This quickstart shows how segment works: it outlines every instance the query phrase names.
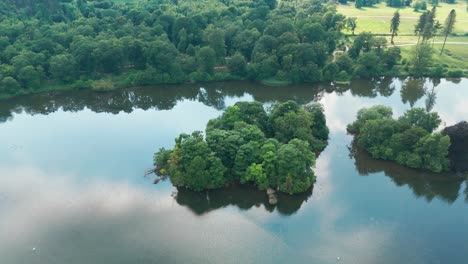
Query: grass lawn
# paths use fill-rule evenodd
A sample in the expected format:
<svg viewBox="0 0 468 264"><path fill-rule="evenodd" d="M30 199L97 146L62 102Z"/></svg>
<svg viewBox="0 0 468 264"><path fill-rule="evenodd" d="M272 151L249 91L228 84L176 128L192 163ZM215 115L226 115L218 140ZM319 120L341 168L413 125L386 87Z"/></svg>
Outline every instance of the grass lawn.
<svg viewBox="0 0 468 264"><path fill-rule="evenodd" d="M435 39L433 60L434 58L434 65L442 65L451 70L461 70L465 72L465 76L468 75L468 45L462 44L450 44L450 42L464 43L468 43L468 13L466 10L466 3L461 0L457 0L461 3L453 4L441 3L437 9L437 14L436 18L443 24L449 12L454 8L457 13L457 19L454 32L458 35L448 37L446 46L442 55L438 55L445 37L438 35ZM364 31L368 31L374 34L390 34L389 30L391 17L397 8L387 7L384 2L380 3L373 7L366 7L359 9L355 8L354 3L350 2L346 5L338 5L338 12L350 17L357 17L357 27L354 33L358 34ZM416 24L421 12L416 12L410 7L399 8L401 19L399 34L394 39L396 45L414 44L419 39L413 34L414 25ZM402 57L409 60L414 49L414 45L409 46L401 46ZM390 44L390 36L386 36L389 46ZM345 31L348 35L351 32ZM432 8L428 5L428 9ZM351 41L354 38L350 37Z"/></svg>
<svg viewBox="0 0 468 264"><path fill-rule="evenodd" d="M467 71L468 67L468 45L454 45L446 44L443 54L439 55L442 44L435 44L434 49L435 51L433 57L434 61L434 65L441 65L447 67L451 70L460 70L465 71L465 77L468 73ZM414 46L407 46L403 47L400 47L403 58L410 59L414 49Z"/></svg>
<svg viewBox="0 0 468 264"><path fill-rule="evenodd" d="M359 9L355 8L354 3L350 2L346 5L338 5L337 11L349 17L357 17L357 27L355 33L359 33L365 31L369 31L376 34L389 34L390 24L390 20L397 8L389 7L388 8L384 2L378 4L373 7L366 7ZM443 24L447 16L452 9L455 9L457 14L457 20L454 32L458 35L463 35L468 32L468 13L466 10L466 3L449 4L441 3L437 8L436 18ZM422 12L416 12L410 7L404 7L399 9L401 18L400 29L399 35L413 35L414 26ZM432 8L430 5L428 9Z"/></svg>

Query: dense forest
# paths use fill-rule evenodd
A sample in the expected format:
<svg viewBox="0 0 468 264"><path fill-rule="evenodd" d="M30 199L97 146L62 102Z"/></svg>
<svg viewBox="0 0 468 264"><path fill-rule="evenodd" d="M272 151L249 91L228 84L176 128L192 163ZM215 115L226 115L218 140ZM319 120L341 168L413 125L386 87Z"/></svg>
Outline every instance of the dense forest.
<svg viewBox="0 0 468 264"><path fill-rule="evenodd" d="M198 191L219 188L236 182L253 184L261 190L272 188L288 194L302 193L308 190L315 181L315 176L311 168L315 165L315 157L326 147L329 133L321 104L313 104L300 107L295 101L288 101L273 106L267 113L260 102L238 102L233 107L228 107L221 117L209 121L206 130L206 139L200 131L190 134L181 134L175 141L175 147L171 150L161 149L155 154L154 159L157 173L163 177L169 176L173 184L178 187L184 187Z"/></svg>
<svg viewBox="0 0 468 264"><path fill-rule="evenodd" d="M379 105L368 108L363 108L358 112L356 121L348 126L348 131L356 136L357 145L367 150L373 158L396 161L398 163L412 168L423 169L438 173L449 170L450 166L448 157L449 153L450 141L449 136L444 136L439 133L431 133L440 125L441 121L437 113L428 111L422 108L413 108L396 120L392 118L393 112L391 108Z"/></svg>
<svg viewBox="0 0 468 264"><path fill-rule="evenodd" d="M45 0L38 1L10 0L0 2L0 96L21 94L44 90L68 88L86 88L103 91L121 87L206 81L248 79L255 80L271 80L275 82L312 82L332 80L347 80L352 77L366 77L386 75L394 75L393 67L401 59L399 48L395 47L387 49L385 38L363 33L356 38L348 53L335 57L335 50L346 50L343 29L346 25L346 17L337 13L335 4L325 4L318 0L291 1L259 0L185 1L163 0L135 1Z"/></svg>

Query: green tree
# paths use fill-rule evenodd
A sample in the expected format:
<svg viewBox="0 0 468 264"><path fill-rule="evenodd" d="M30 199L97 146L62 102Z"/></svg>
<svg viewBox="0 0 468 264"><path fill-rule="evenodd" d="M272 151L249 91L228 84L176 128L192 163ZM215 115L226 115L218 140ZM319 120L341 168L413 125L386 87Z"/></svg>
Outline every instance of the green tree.
<svg viewBox="0 0 468 264"><path fill-rule="evenodd" d="M435 31L436 23L435 19L436 15L436 7L433 7L432 10L427 12L426 18L422 33L423 39L423 41L427 41L426 42L431 38L433 37L433 34L436 30Z"/></svg>
<svg viewBox="0 0 468 264"><path fill-rule="evenodd" d="M216 54L216 57L218 60L223 59L226 54L226 47L224 37L224 31L211 25L210 26L206 28L203 34L203 38L206 44L214 50Z"/></svg>
<svg viewBox="0 0 468 264"><path fill-rule="evenodd" d="M443 34L445 35L444 42L441 49L440 55L442 55L442 53L444 49L446 41L447 38L450 33L452 33L456 20L456 13L455 9L452 9L445 21L443 29Z"/></svg>
<svg viewBox="0 0 468 264"><path fill-rule="evenodd" d="M355 0L355 7L358 8L362 8L364 4L364 2L363 4L364 0Z"/></svg>
<svg viewBox="0 0 468 264"><path fill-rule="evenodd" d="M392 47L388 49L384 51L384 52L382 55L383 61L386 65L388 70L392 69L394 65L398 63L398 61L400 61L402 57L401 55L401 51L399 47Z"/></svg>
<svg viewBox="0 0 468 264"><path fill-rule="evenodd" d="M381 105L377 105L369 108L363 108L359 110L356 117L357 117L356 121L351 124L347 126L347 130L351 133L355 134L359 134L361 130L361 129L368 120L370 120L387 119L392 118L393 112L391 108L386 106Z"/></svg>
<svg viewBox="0 0 468 264"><path fill-rule="evenodd" d="M8 77L3 78L0 83L0 93L13 94L17 92L20 88L20 86L18 82L12 77L8 76Z"/></svg>
<svg viewBox="0 0 468 264"><path fill-rule="evenodd" d="M399 118L399 122L406 125L413 126L417 126L422 128L431 133L441 124L441 120L437 113L430 113L426 112L424 108L414 108L407 111L404 115Z"/></svg>
<svg viewBox="0 0 468 264"><path fill-rule="evenodd" d="M237 177L237 179L245 179L246 171L247 173L247 168L253 164L260 162L260 144L254 141L250 141L240 147L236 155L233 169L234 173Z"/></svg>
<svg viewBox="0 0 468 264"><path fill-rule="evenodd" d="M357 26L357 18L355 17L348 17L346 21L346 27L350 30L352 31L352 34L354 37L355 33L354 33Z"/></svg>
<svg viewBox="0 0 468 264"><path fill-rule="evenodd" d="M17 77L22 87L27 88L31 88L36 89L40 87L42 75L43 71L42 70L38 68L34 68L33 66L26 66L20 70Z"/></svg>
<svg viewBox="0 0 468 264"><path fill-rule="evenodd" d="M304 110L312 114L313 123L311 127L312 129L312 133L317 139L326 141L327 139L328 141L329 134L329 130L327 126L323 105L322 105L318 103L312 103L314 104L309 104L305 106L304 105Z"/></svg>
<svg viewBox="0 0 468 264"><path fill-rule="evenodd" d="M449 167L448 155L448 151L450 144L450 138L447 136L443 136L439 133L436 133L432 135L427 135L419 140L415 147L415 151L421 158L422 164L422 168L438 173L443 171L447 171Z"/></svg>
<svg viewBox="0 0 468 264"><path fill-rule="evenodd" d="M245 175L241 178L241 182L243 183L250 182L254 182L260 190L266 190L269 186L269 181L268 177L264 171L263 170L262 164L251 164L247 169Z"/></svg>
<svg viewBox="0 0 468 264"><path fill-rule="evenodd" d="M310 43L314 42L323 41L327 36L327 34L322 25L318 23L307 23L302 27L301 32L302 38L304 42L308 42Z"/></svg>
<svg viewBox="0 0 468 264"><path fill-rule="evenodd" d="M372 77L379 76L382 74L383 68L382 61L380 57L375 53L377 52L367 52L360 55L357 61L357 65L356 65L354 73L358 76L363 77Z"/></svg>
<svg viewBox="0 0 468 264"><path fill-rule="evenodd" d="M392 19L391 20L390 27L390 31L392 35L391 36L391 44L394 44L394 40L393 42L394 36L396 36L398 34L400 22L400 15L398 9L393 15Z"/></svg>
<svg viewBox="0 0 468 264"><path fill-rule="evenodd" d="M315 155L310 151L308 142L297 139L293 139L287 144L281 146L278 151L278 182L277 184L280 191L291 194L303 192L310 188L314 181L315 177L310 167L315 166Z"/></svg>
<svg viewBox="0 0 468 264"><path fill-rule="evenodd" d="M93 54L94 48L95 50L96 45L95 41L91 37L87 37L79 35L79 36L74 37L72 42L70 45L70 49L71 53L77 62L81 70L88 72L92 72L96 66L96 59Z"/></svg>
<svg viewBox="0 0 468 264"><path fill-rule="evenodd" d="M420 38L426 24L426 18L429 13L430 12L425 12L420 15L420 16L417 23L416 24L414 29L414 33L418 36L418 44L420 39Z"/></svg>
<svg viewBox="0 0 468 264"><path fill-rule="evenodd" d="M333 62L332 62L326 65L325 66L322 71L323 73L323 79L327 81L334 81L339 72L339 68L337 64Z"/></svg>
<svg viewBox="0 0 468 264"><path fill-rule="evenodd" d="M77 75L77 70L78 68L76 62L71 54L62 54L51 57L49 62L50 68L50 72L53 78L66 82L69 81L74 80Z"/></svg>
<svg viewBox="0 0 468 264"><path fill-rule="evenodd" d="M168 66L174 63L179 54L178 50L174 46L173 44L168 41L157 40L150 43L148 47L145 51L145 57L147 58L148 64L155 68L161 72L168 72L169 68Z"/></svg>
<svg viewBox="0 0 468 264"><path fill-rule="evenodd" d="M348 54L345 53L341 55L336 59L336 63L341 71L345 71L346 73L351 74L353 69L354 63L352 59L350 58Z"/></svg>
<svg viewBox="0 0 468 264"><path fill-rule="evenodd" d="M202 47L197 53L197 63L199 66L200 71L205 73L212 74L213 74L214 68L216 64L216 52L210 47Z"/></svg>
<svg viewBox="0 0 468 264"><path fill-rule="evenodd" d="M244 57L239 53L237 53L229 59L227 63L227 65L231 73L238 76L242 77L246 75L247 67L247 63Z"/></svg>
<svg viewBox="0 0 468 264"><path fill-rule="evenodd" d="M416 46L415 46L411 60L411 64L410 73L415 76L423 76L428 73L428 69L432 63L433 59L432 57L433 53L433 49L427 44L421 44Z"/></svg>
<svg viewBox="0 0 468 264"><path fill-rule="evenodd" d="M224 174L226 170L220 159L216 157L214 152L211 151L200 132L195 132L191 135L181 134L176 140L176 145L170 156L168 169L173 185L185 187L198 191L206 189L212 189L222 187L225 183Z"/></svg>

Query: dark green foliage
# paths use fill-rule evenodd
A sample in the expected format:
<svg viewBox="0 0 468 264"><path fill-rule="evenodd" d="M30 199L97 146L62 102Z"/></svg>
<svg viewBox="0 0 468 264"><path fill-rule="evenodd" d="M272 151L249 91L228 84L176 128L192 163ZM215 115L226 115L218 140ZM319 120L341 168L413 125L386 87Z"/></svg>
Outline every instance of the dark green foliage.
<svg viewBox="0 0 468 264"><path fill-rule="evenodd" d="M218 188L233 182L250 183L254 184L261 190L271 187L290 194L303 192L309 189L314 182L315 177L311 168L315 165L315 155L325 148L328 137L328 130L322 106L314 104L303 107L292 101L274 105L270 114L265 112L262 104L257 102L238 102L234 106L228 107L221 117L209 121L206 130L206 141L199 131L190 136L185 134L180 135L173 150L160 149L154 156L155 169L160 175L169 176L174 185L181 186L196 190Z"/></svg>
<svg viewBox="0 0 468 264"><path fill-rule="evenodd" d="M0 80L11 76L21 87L8 95L28 93L44 84L51 90L62 86L88 88L92 85L82 85L80 80L113 82L114 87L241 79L310 83L322 81L347 80L356 76L368 77L391 73L400 56L399 52L386 51L382 39L365 33L358 36L349 51L349 55L332 56L338 45L342 45L342 30L347 26L353 31L356 27L356 19L338 14L334 6L320 1L286 1L280 2L275 0L247 1L236 0L228 1L191 0L187 1L161 0L153 1L124 1L46 0L7 0L0 3ZM375 0L361 0L361 6L372 6ZM376 56L385 60L375 60ZM373 68L370 63L378 63ZM5 88L0 93L8 93Z"/></svg>
<svg viewBox="0 0 468 264"><path fill-rule="evenodd" d="M49 70L52 77L65 82L74 80L77 76L77 71L78 67L76 62L72 55L68 54L62 54L51 57L49 64L51 65Z"/></svg>
<svg viewBox="0 0 468 264"><path fill-rule="evenodd" d="M411 64L410 73L414 76L426 76L429 71L429 68L433 62L433 50L429 44L419 44L421 45L416 45L413 51L412 57L411 60Z"/></svg>
<svg viewBox="0 0 468 264"><path fill-rule="evenodd" d="M414 108L407 111L404 115L399 118L399 122L412 127L420 127L431 133L440 125L441 121L437 113L431 113L422 108Z"/></svg>
<svg viewBox="0 0 468 264"><path fill-rule="evenodd" d="M341 31L345 23L345 16L336 13L336 9L327 7L318 1L308 1L300 3L300 7L289 1L280 4L275 0L249 1L177 1L169 0L147 1L118 1L52 0L8 0L0 2L0 63L14 68L14 72L8 75L2 74L1 78L12 77L21 84L20 93L26 93L42 84L60 87L55 83L72 87L82 79L93 81L98 79L119 80L120 75L131 76L125 85L145 85L194 81L208 81L228 79L253 79L260 80L274 78L294 82L317 82L322 80L322 70L342 35ZM41 75L38 83L35 73L32 81L23 76L19 76L20 70L29 66L33 67ZM326 78L330 78L338 73L326 70ZM117 88L122 83L114 83Z"/></svg>
<svg viewBox="0 0 468 264"><path fill-rule="evenodd" d="M388 119L392 118L393 112L391 108L385 106L379 105L368 108L364 108L358 111L357 116L357 120L353 123L347 126L347 129L350 133L354 134L358 134L361 129L368 120Z"/></svg>
<svg viewBox="0 0 468 264"><path fill-rule="evenodd" d="M437 113L430 113L421 108L417 108L409 110L401 117L397 120L391 118L392 112L390 108L383 106L375 106L368 109L362 109L358 112L357 119L353 124L348 125L348 131L356 135L357 145L368 151L372 157L380 159L397 161L395 162L412 168L423 169L439 173L443 171L447 171L449 167L448 152L450 144L450 138L439 133L431 134L434 129L438 127L441 122Z"/></svg>
<svg viewBox="0 0 468 264"><path fill-rule="evenodd" d="M247 67L247 63L244 57L239 53L238 53L231 57L230 59L227 63L228 68L229 68L231 73L238 76L244 76L246 75Z"/></svg>
<svg viewBox="0 0 468 264"><path fill-rule="evenodd" d="M17 92L19 90L20 86L20 85L14 78L10 77L5 77L0 83L0 92L2 93L9 94L13 94Z"/></svg>
<svg viewBox="0 0 468 264"><path fill-rule="evenodd" d="M169 152L163 149L155 154L155 164L170 175L172 183L176 186L183 186L198 191L206 189L211 189L223 187L225 183L224 174L226 170L221 161L209 147L207 143L203 139L201 132L194 132L192 135L182 134L176 139L176 144L173 150Z"/></svg>
<svg viewBox="0 0 468 264"><path fill-rule="evenodd" d="M309 145L307 142L297 139L293 139L289 143L281 145L277 153L278 159L278 178L279 180L277 184L280 191L291 194L303 192L307 190L313 183L315 178L311 167L315 165L315 155L310 150Z"/></svg>

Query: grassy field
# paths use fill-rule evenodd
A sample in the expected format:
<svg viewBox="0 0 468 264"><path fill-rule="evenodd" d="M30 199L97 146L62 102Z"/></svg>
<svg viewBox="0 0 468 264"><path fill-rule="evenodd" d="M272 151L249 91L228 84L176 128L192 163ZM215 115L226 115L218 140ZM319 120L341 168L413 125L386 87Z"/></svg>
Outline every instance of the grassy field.
<svg viewBox="0 0 468 264"><path fill-rule="evenodd" d="M354 3L350 2L346 5L338 5L338 11L343 14L349 17L357 17L357 27L355 33L359 33L365 31L369 31L376 34L389 34L390 24L390 20L397 8L389 7L388 8L384 2L378 4L373 7L366 7L359 9L355 8ZM466 10L466 3L449 4L442 3L437 8L436 18L443 24L447 16L452 9L455 9L457 13L457 21L454 32L458 35L468 34L468 13ZM404 7L399 9L401 18L400 29L399 35L413 35L414 26L422 12L416 12L410 7ZM427 9L431 9L430 5Z"/></svg>
<svg viewBox="0 0 468 264"><path fill-rule="evenodd" d="M435 44L434 47L435 51L433 57L434 61L434 65L438 65L447 66L451 70L459 70L466 71L468 68L468 45L454 45L448 44L445 46L443 54L439 55L440 50L442 45L440 44ZM405 46L401 47L400 46L402 57L408 60L410 59L414 49L414 46Z"/></svg>
<svg viewBox="0 0 468 264"><path fill-rule="evenodd" d="M455 25L454 35L448 37L446 46L442 55L438 55L445 37L437 35L434 40L434 65L442 65L451 70L461 70L468 74L468 13L466 10L466 2L454 4L447 4L443 3L438 6L436 18L443 24L449 12L454 8L457 13L457 21ZM389 34L390 21L396 8L388 7L383 2L373 7L369 7L358 9L354 7L354 2L347 5L338 5L338 11L343 14L349 17L357 17L357 27L355 31L356 34L366 31L376 34ZM414 49L414 45L418 39L413 32L416 23L421 12L416 12L410 7L400 8L401 21L399 35L394 38L395 45L400 46L403 58L409 60ZM386 36L389 44L390 42L390 36ZM345 31L349 35L351 32Z"/></svg>

